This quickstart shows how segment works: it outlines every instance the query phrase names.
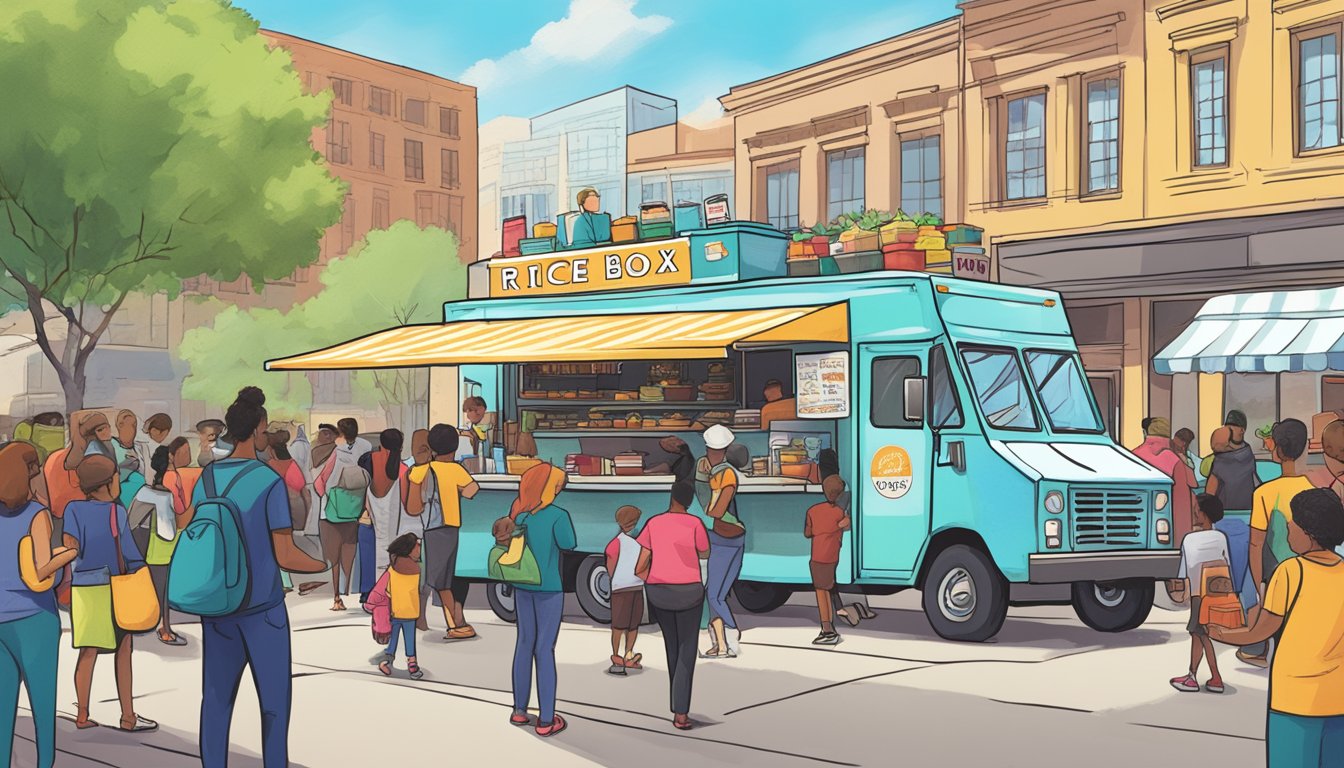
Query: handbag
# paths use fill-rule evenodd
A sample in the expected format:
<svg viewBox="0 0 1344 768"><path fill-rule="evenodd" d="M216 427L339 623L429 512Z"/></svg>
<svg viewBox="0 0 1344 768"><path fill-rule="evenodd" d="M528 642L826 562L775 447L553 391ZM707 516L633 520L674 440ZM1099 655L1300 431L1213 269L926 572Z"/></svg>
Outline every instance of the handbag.
<svg viewBox="0 0 1344 768"><path fill-rule="evenodd" d="M342 468L336 484L337 488L362 495L369 486L369 476L364 470L356 466L347 466Z"/></svg>
<svg viewBox="0 0 1344 768"><path fill-rule="evenodd" d="M133 573L126 573L126 565L121 551L119 531L116 515L116 503L110 504L110 519L115 550L117 554L118 573L110 578L114 623L124 631L134 633L151 631L159 624L160 606L148 567L141 567Z"/></svg>
<svg viewBox="0 0 1344 768"><path fill-rule="evenodd" d="M539 565L527 541L525 525L517 525L508 548L497 547L491 550L488 571L498 576L499 580L512 584L533 585L540 585L542 581Z"/></svg>
<svg viewBox="0 0 1344 768"><path fill-rule="evenodd" d="M1239 629L1245 626L1245 620L1240 600L1234 589L1229 567L1222 562L1206 564L1201 570L1202 594L1200 609L1199 624L1207 626L1212 625L1230 629Z"/></svg>
<svg viewBox="0 0 1344 768"><path fill-rule="evenodd" d="M328 492L325 509L329 521L336 523L344 523L355 522L362 516L364 509L364 502L363 495L338 487L332 489Z"/></svg>

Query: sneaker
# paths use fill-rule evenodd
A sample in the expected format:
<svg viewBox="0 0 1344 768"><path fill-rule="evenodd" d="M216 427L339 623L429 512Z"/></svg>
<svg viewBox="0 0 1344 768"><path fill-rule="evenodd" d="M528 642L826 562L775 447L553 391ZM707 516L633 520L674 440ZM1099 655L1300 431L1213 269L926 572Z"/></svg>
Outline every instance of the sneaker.
<svg viewBox="0 0 1344 768"><path fill-rule="evenodd" d="M819 646L828 645L837 645L841 639L837 632L821 632L811 643Z"/></svg>
<svg viewBox="0 0 1344 768"><path fill-rule="evenodd" d="M1268 659L1264 656L1254 656L1246 653L1244 649L1238 649L1235 654L1237 659L1252 666L1263 669L1269 666Z"/></svg>
<svg viewBox="0 0 1344 768"><path fill-rule="evenodd" d="M1224 686L1221 679L1211 679L1205 684L1204 689L1210 693L1221 694L1224 692Z"/></svg>
<svg viewBox="0 0 1344 768"><path fill-rule="evenodd" d="M548 737L553 736L561 732L567 728L567 723L561 715L555 714L552 722L548 725L543 725L539 722L535 730L536 734L541 737Z"/></svg>
<svg viewBox="0 0 1344 768"><path fill-rule="evenodd" d="M1183 692L1199 692L1200 686L1193 675L1186 674L1186 676L1170 679L1170 685L1177 690Z"/></svg>

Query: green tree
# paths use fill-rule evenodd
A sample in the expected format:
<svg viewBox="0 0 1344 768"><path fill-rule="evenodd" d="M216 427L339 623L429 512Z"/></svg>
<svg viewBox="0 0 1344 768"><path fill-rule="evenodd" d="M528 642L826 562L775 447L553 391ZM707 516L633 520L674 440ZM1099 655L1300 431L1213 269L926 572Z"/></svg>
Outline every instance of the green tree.
<svg viewBox="0 0 1344 768"><path fill-rule="evenodd" d="M343 188L309 145L312 129L326 119L331 95L305 95L286 51L269 48L251 17L219 0L6 0L0 4L0 102L8 105L0 124L0 299L31 313L39 346L61 381L68 409L83 407L86 364L130 292L178 294L183 279L205 274L226 281L247 273L257 285L286 276L316 259L320 232L339 219ZM52 342L42 328L54 315L64 319L68 329L65 343Z"/></svg>
<svg viewBox="0 0 1344 768"><path fill-rule="evenodd" d="M297 316L268 308L244 310L212 300L210 304L219 308L210 327L193 328L185 333L178 349L179 356L190 363L191 373L183 382L182 397L218 405L230 402L244 386L258 385L266 392L268 413L274 418L305 421L312 405L313 393L308 377L304 373L264 371L261 364L267 356L266 351L285 347L293 341L305 343L307 330Z"/></svg>
<svg viewBox="0 0 1344 768"><path fill-rule="evenodd" d="M263 372L264 361L330 346L397 325L440 322L443 302L465 297L466 269L458 257L458 240L454 234L435 227L420 229L411 221L398 221L388 229L372 231L343 257L331 261L320 274L321 292L285 313L269 310L240 311L233 307L220 314L212 327L188 331L179 350L192 369L182 391L185 397L213 402L228 402L242 385L259 382L267 394L270 408L273 389L286 406L304 412L312 405L312 393L305 373ZM381 407L391 425L410 425L410 405L425 395L426 375L414 369L384 369L356 373L351 391L362 405Z"/></svg>

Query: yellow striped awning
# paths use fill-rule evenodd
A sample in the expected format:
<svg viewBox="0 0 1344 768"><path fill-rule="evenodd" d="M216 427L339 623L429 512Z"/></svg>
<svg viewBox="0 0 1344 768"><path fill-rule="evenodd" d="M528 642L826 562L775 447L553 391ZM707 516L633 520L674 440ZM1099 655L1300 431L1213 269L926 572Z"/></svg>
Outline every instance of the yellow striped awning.
<svg viewBox="0 0 1344 768"><path fill-rule="evenodd" d="M326 370L396 368L483 363L502 363L725 358L729 346L848 341L847 311L843 304L746 310L624 314L471 321L396 327L317 351L267 362L267 370Z"/></svg>

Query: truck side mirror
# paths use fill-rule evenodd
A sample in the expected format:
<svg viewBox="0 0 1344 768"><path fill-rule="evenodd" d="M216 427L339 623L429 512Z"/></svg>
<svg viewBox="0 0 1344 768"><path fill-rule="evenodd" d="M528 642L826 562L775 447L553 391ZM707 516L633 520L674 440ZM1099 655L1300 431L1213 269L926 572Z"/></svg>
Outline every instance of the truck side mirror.
<svg viewBox="0 0 1344 768"><path fill-rule="evenodd" d="M904 381L904 416L906 421L915 422L924 422L925 410L925 379L921 377L907 377Z"/></svg>
<svg viewBox="0 0 1344 768"><path fill-rule="evenodd" d="M966 469L966 461L965 446L964 442L960 440L948 442L948 464L958 473L964 473Z"/></svg>

